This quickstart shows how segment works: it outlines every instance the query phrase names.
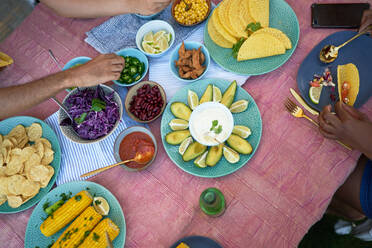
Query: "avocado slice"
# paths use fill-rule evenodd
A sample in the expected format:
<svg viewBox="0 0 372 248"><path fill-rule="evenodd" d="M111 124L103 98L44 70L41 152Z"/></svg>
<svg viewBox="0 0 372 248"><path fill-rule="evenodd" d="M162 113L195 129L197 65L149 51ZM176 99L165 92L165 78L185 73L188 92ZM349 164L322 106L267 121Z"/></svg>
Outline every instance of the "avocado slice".
<svg viewBox="0 0 372 248"><path fill-rule="evenodd" d="M170 109L174 116L181 119L186 120L188 121L190 117L192 111L191 110L185 103L179 102L174 102L173 104L172 102Z"/></svg>
<svg viewBox="0 0 372 248"><path fill-rule="evenodd" d="M178 131L175 131L168 133L165 137L166 142L172 145L176 145L181 144L183 140L184 140L190 136L191 136L190 131L188 130L182 130Z"/></svg>
<svg viewBox="0 0 372 248"><path fill-rule="evenodd" d="M205 152L207 148L207 147L197 142L193 142L193 143L189 145L182 157L185 162L189 161L199 156Z"/></svg>
<svg viewBox="0 0 372 248"><path fill-rule="evenodd" d="M242 154L249 154L253 151L252 147L248 141L242 138L235 134L231 134L229 138L227 140L228 145L236 151Z"/></svg>
<svg viewBox="0 0 372 248"><path fill-rule="evenodd" d="M211 84L209 84L206 89L201 98L199 102L199 104L201 104L205 102L209 102L213 100L213 85Z"/></svg>
<svg viewBox="0 0 372 248"><path fill-rule="evenodd" d="M237 87L237 82L234 80L230 85L226 91L224 93L221 100L221 104L223 104L228 108L230 108L231 104L233 103Z"/></svg>
<svg viewBox="0 0 372 248"><path fill-rule="evenodd" d="M212 146L209 151L206 158L206 164L209 166L215 166L220 160L222 156L223 152L223 148L224 144L222 143L216 146Z"/></svg>

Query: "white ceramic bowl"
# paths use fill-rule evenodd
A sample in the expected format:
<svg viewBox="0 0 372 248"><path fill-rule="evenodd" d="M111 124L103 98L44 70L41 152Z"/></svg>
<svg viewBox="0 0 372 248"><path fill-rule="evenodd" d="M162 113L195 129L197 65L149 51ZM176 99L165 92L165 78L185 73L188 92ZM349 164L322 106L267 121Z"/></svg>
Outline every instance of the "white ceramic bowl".
<svg viewBox="0 0 372 248"><path fill-rule="evenodd" d="M114 155L115 159L118 163L122 161L120 157L119 152L120 144L124 138L125 137L129 134L135 132L141 132L146 134L150 136L154 144L155 151L152 160L145 165L144 167L140 168L132 168L128 167L125 165L121 165L121 167L129 171L140 171L145 169L155 160L157 153L157 144L156 140L154 136L150 130L144 127L140 126L132 126L122 131L117 137L114 144Z"/></svg>
<svg viewBox="0 0 372 248"><path fill-rule="evenodd" d="M208 146L215 146L226 141L231 134L234 126L234 120L231 111L224 105L220 103L216 102L205 102L198 106L193 110L189 120L189 129L192 137L198 142L203 145ZM222 132L219 134L209 130L211 129L213 120L218 120L218 125L222 124Z"/></svg>
<svg viewBox="0 0 372 248"><path fill-rule="evenodd" d="M173 27L168 23L164 21L160 20L154 20L148 22L141 26L137 32L136 37L136 44L139 50L143 52L147 56L155 58L160 57L170 50L170 49L174 43L175 39L175 33ZM171 33L171 41L170 41L168 49L167 49L161 53L157 54L153 54L145 52L142 47L142 42L144 37L147 33L151 31L154 33L161 30L164 30L169 33Z"/></svg>
<svg viewBox="0 0 372 248"><path fill-rule="evenodd" d="M100 85L105 93L106 94L113 92L114 92L114 101L118 104L119 108L119 118L116 122L112 130L107 134L106 135L94 140L84 139L78 136L76 132L73 130L72 126L62 126L60 125L60 128L64 136L65 136L72 141L76 143L83 144L90 144L98 142L106 138L114 132L114 131L118 126L122 117L123 111L123 105L121 99L119 95L115 90L108 86L102 84ZM59 109L58 114L58 119L59 123L61 123L67 116L63 109ZM70 95L74 95L77 92L78 88L74 88L69 94L67 94L62 103L66 106L66 101ZM84 89L88 88L92 89L96 89L97 86L94 86L90 87L81 87L78 89Z"/></svg>

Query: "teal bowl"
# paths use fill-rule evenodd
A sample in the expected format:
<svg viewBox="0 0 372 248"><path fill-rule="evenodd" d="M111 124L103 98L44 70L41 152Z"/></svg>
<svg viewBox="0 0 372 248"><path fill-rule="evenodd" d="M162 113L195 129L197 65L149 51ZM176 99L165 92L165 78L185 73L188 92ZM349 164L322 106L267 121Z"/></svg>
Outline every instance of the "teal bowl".
<svg viewBox="0 0 372 248"><path fill-rule="evenodd" d="M139 61L144 63L145 67L144 72L140 79L129 84L124 84L117 80L113 80L113 81L116 85L121 86L127 87L132 86L136 84L142 80L148 72L149 64L147 57L139 50L134 48L126 48L114 53L116 54L123 57L128 56L134 57L138 59Z"/></svg>
<svg viewBox="0 0 372 248"><path fill-rule="evenodd" d="M175 60L176 62L179 58L178 50L179 50L182 44L182 43L175 47L174 51L172 52L171 57L169 62L169 66L172 73L178 80L185 82L189 82L191 83L201 79L206 73L209 67L210 61L210 56L208 50L203 44L197 42L193 42L189 41L191 42L185 42L185 46L186 50L197 49L202 46L201 50L205 56L205 60L203 66L207 67L206 68L204 72L198 78L194 79L185 79L180 77L178 71L178 69L175 65Z"/></svg>
<svg viewBox="0 0 372 248"><path fill-rule="evenodd" d="M72 59L66 63L62 69L64 71L71 68L76 66L79 65L84 64L93 59L89 58L91 57L81 56ZM69 88L65 90L68 92L69 92L73 89L71 88Z"/></svg>
<svg viewBox="0 0 372 248"><path fill-rule="evenodd" d="M160 10L162 11L155 13L151 15L147 15L135 14L134 15L142 19L146 20L150 20L155 18L161 14L164 10Z"/></svg>

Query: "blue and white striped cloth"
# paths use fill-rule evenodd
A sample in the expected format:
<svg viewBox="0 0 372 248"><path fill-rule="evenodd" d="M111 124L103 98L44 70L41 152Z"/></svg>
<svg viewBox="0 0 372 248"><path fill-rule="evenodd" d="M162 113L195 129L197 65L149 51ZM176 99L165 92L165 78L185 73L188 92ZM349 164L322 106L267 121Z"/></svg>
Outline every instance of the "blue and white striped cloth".
<svg viewBox="0 0 372 248"><path fill-rule="evenodd" d="M108 137L100 142L92 144L78 144L71 141L63 135L59 127L58 116L58 112L56 112L45 120L45 121L56 133L60 143L61 149L61 165L59 174L56 180L57 185L63 184L72 181L81 180L80 175L93 170L112 164L116 163L113 153L114 142L119 133L128 127L135 125L143 125L134 121L128 116L123 113L122 119L116 130ZM118 92L122 99L123 103L127 92L127 88L114 85L114 89Z"/></svg>

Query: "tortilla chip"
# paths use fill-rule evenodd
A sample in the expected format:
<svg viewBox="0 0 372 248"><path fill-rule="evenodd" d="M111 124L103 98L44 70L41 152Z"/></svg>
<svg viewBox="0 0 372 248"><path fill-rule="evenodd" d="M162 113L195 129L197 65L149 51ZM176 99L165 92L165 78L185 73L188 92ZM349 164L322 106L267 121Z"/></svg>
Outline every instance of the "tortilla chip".
<svg viewBox="0 0 372 248"><path fill-rule="evenodd" d="M285 54L285 48L282 42L277 39L271 35L265 34L256 34L258 35L251 36L244 42L239 50L237 58L238 61L260 58L281 54Z"/></svg>
<svg viewBox="0 0 372 248"><path fill-rule="evenodd" d="M26 180L26 178L20 175L14 175L8 178L8 188L9 194L16 195L20 195L22 192L22 186L23 184Z"/></svg>
<svg viewBox="0 0 372 248"><path fill-rule="evenodd" d="M239 36L238 33L235 33L230 22L228 15L228 9L229 5L227 4L232 0L222 0L220 4L215 11L218 13L216 13L221 23L221 24L225 31L226 32L231 36L233 36L236 40Z"/></svg>
<svg viewBox="0 0 372 248"><path fill-rule="evenodd" d="M8 204L9 206L13 208L17 208L18 207L23 203L23 199L19 196L13 195L9 195L7 196Z"/></svg>
<svg viewBox="0 0 372 248"><path fill-rule="evenodd" d="M249 10L249 12L254 20L257 22L260 22L261 26L264 27L269 27L269 0L249 0L249 6L248 4Z"/></svg>
<svg viewBox="0 0 372 248"><path fill-rule="evenodd" d="M221 24L221 23L218 17L217 11L213 11L211 19L208 21L211 21L214 28L224 39L231 43L235 44L237 41L237 39L233 36L230 35L224 28Z"/></svg>
<svg viewBox="0 0 372 248"><path fill-rule="evenodd" d="M337 68L337 73L338 89L339 97L341 100L341 95L342 85L345 81L350 83L351 87L349 91L348 97L349 99L348 105L353 106L357 98L359 92L360 82L359 77L359 73L357 68L354 64L350 63L349 64L341 65L340 64Z"/></svg>
<svg viewBox="0 0 372 248"><path fill-rule="evenodd" d="M34 196L39 192L40 188L40 184L31 180L27 179L23 182L23 183L20 190L23 197L30 197Z"/></svg>
<svg viewBox="0 0 372 248"><path fill-rule="evenodd" d="M30 127L26 128L27 132L27 135L30 141L35 141L41 138L42 134L42 129L41 125L37 123L33 123Z"/></svg>
<svg viewBox="0 0 372 248"><path fill-rule="evenodd" d="M282 42L286 49L291 49L292 47L292 45L290 39L289 40L288 36L278 29L267 27L269 28L264 28L260 29L252 34L252 35L263 34L263 33L272 35L273 36Z"/></svg>

